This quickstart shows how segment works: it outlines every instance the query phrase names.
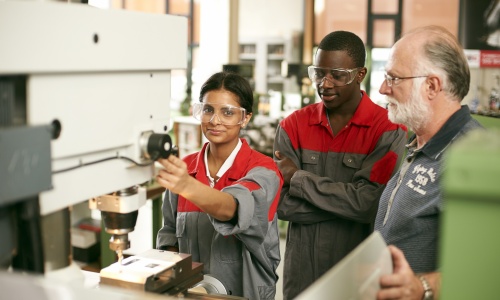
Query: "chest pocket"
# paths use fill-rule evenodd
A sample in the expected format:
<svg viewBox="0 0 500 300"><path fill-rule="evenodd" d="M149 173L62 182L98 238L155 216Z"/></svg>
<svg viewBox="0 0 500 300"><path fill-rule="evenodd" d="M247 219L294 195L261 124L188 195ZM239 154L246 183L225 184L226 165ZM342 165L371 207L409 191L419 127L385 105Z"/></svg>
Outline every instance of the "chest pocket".
<svg viewBox="0 0 500 300"><path fill-rule="evenodd" d="M314 152L308 151L308 152L302 154L302 166L303 170L317 174L319 170L318 169L319 162L320 158L320 153L318 152Z"/></svg>
<svg viewBox="0 0 500 300"><path fill-rule="evenodd" d="M357 155L346 153L343 158L343 164L347 167L352 168L357 170L361 168L362 164L364 159L358 155Z"/></svg>
<svg viewBox="0 0 500 300"><path fill-rule="evenodd" d="M338 176L340 176L339 181L347 182L351 182L356 172L360 170L362 166L364 156L347 153L345 153L342 159L343 169L342 174Z"/></svg>

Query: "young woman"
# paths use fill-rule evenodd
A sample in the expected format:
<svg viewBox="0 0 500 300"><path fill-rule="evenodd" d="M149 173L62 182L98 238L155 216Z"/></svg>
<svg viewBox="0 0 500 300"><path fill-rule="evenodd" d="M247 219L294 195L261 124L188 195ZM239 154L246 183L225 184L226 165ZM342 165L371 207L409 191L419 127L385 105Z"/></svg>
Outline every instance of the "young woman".
<svg viewBox="0 0 500 300"><path fill-rule="evenodd" d="M239 138L240 130L248 124L252 116L253 94L250 85L243 77L233 73L221 72L211 76L202 86L199 101L193 108L193 116L201 122L201 129L208 141L199 152L187 156L181 160L174 156L159 161L164 167L157 177L157 182L167 189L163 205L164 227L158 232L157 243L159 249L173 250L191 254L193 261L204 263L204 273L213 276L223 284L228 294L254 299L274 299L277 279L276 269L280 261L278 228L276 210L283 181L281 174L271 158L251 149L245 140Z"/></svg>

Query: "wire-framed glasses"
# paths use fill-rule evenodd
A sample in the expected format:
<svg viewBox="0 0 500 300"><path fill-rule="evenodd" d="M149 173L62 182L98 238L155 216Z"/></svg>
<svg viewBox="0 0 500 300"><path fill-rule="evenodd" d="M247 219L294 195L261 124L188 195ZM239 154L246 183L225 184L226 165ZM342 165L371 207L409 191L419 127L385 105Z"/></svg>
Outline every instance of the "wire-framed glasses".
<svg viewBox="0 0 500 300"><path fill-rule="evenodd" d="M316 84L320 84L326 79L333 83L337 87L348 85L355 79L355 75L361 68L346 69L340 68L332 69L334 68L325 68L313 66L308 66L308 72L309 78Z"/></svg>
<svg viewBox="0 0 500 300"><path fill-rule="evenodd" d="M192 113L194 118L204 123L212 122L212 121L216 115L219 122L223 125L237 125L242 124L245 118L246 114L246 110L242 107L238 107L227 104L207 103L195 103L193 107Z"/></svg>
<svg viewBox="0 0 500 300"><path fill-rule="evenodd" d="M387 74L384 74L385 80L388 86L390 87L398 85L402 80L409 79L420 78L424 77L428 77L428 75L415 76L405 77L393 77Z"/></svg>

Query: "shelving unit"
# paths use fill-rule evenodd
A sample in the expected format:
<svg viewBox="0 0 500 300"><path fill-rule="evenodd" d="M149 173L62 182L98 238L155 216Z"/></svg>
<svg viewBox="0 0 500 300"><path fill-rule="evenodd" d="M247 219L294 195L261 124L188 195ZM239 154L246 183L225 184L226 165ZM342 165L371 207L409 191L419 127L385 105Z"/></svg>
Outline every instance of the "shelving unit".
<svg viewBox="0 0 500 300"><path fill-rule="evenodd" d="M283 90L283 85L285 80L282 74L282 67L283 61L287 60L285 53L285 48L287 45L285 41L282 42L278 41L274 42L276 43L270 42L267 45L267 77L266 81L268 90Z"/></svg>
<svg viewBox="0 0 500 300"><path fill-rule="evenodd" d="M294 48L290 40L282 38L262 38L258 39L240 39L239 54L240 63L253 65L254 69L255 91L261 94L265 94L272 90L281 92L285 92L289 91L293 82L288 78L282 76L283 66L284 62L298 62L298 53Z"/></svg>

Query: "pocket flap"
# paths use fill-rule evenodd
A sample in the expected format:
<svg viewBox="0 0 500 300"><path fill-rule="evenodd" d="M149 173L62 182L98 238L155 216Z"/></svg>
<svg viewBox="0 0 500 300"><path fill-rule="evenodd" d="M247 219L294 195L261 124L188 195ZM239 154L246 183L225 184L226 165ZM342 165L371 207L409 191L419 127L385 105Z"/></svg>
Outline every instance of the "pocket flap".
<svg viewBox="0 0 500 300"><path fill-rule="evenodd" d="M343 163L345 166L358 169L362 167L361 166L363 161L359 156L352 154L346 153L343 158Z"/></svg>
<svg viewBox="0 0 500 300"><path fill-rule="evenodd" d="M306 153L302 158L302 163L311 164L318 164L319 160L319 153Z"/></svg>

